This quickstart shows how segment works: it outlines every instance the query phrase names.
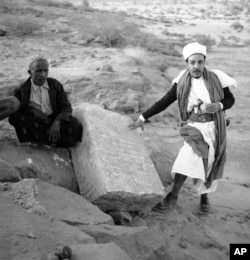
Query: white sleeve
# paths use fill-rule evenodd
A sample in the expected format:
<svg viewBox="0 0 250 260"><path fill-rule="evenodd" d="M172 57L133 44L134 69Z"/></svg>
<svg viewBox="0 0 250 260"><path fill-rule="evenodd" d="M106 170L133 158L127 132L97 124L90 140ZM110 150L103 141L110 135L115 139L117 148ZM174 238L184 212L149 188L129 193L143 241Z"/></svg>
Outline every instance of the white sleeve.
<svg viewBox="0 0 250 260"><path fill-rule="evenodd" d="M179 81L181 77L182 77L186 70L184 70L180 72L177 77L172 80L172 84L177 83L177 85Z"/></svg>
<svg viewBox="0 0 250 260"><path fill-rule="evenodd" d="M227 87L231 87L232 86L237 87L237 82L231 77L225 73L219 70L210 70L212 71L216 74L219 79L221 83L223 88Z"/></svg>
<svg viewBox="0 0 250 260"><path fill-rule="evenodd" d="M144 122L145 122L145 119L142 114L139 116L139 118L140 120Z"/></svg>

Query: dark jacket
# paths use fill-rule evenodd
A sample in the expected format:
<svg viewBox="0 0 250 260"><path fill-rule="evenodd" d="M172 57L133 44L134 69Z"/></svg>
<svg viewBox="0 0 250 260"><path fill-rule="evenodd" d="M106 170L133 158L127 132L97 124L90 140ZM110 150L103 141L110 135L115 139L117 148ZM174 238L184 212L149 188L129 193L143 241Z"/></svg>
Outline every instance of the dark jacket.
<svg viewBox="0 0 250 260"><path fill-rule="evenodd" d="M177 83L174 83L169 91L158 101L149 108L144 112L142 114L145 119L147 119L159 113L165 109L169 106L175 101L177 100ZM230 91L229 87L225 87L227 88L223 88L224 94L224 99L220 101L223 105L223 111L232 107L235 101L233 94Z"/></svg>
<svg viewBox="0 0 250 260"><path fill-rule="evenodd" d="M69 101L62 85L62 84L55 79L51 78L47 78L49 89L48 91L52 108L54 113L55 119L53 120L57 120L59 121L64 120L68 121L72 113L72 107ZM19 98L20 104L19 110L21 111L25 109L28 105L30 100L31 86L31 77L30 77L23 83L20 86L15 92L15 97Z"/></svg>

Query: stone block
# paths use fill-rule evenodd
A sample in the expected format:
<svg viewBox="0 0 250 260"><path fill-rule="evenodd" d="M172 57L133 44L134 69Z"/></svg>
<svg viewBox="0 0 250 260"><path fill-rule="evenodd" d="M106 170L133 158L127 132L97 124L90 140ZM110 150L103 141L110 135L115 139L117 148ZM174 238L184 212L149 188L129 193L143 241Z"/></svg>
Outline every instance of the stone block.
<svg viewBox="0 0 250 260"><path fill-rule="evenodd" d="M129 117L121 115L117 113L108 111L99 106L84 103L74 108L74 115L79 119L83 126L83 135L82 142L72 149L72 160L81 195L105 211L113 210L134 211L143 212L151 208L159 202L165 195L164 188L151 160L143 141L136 131L129 130L128 126L132 121Z"/></svg>

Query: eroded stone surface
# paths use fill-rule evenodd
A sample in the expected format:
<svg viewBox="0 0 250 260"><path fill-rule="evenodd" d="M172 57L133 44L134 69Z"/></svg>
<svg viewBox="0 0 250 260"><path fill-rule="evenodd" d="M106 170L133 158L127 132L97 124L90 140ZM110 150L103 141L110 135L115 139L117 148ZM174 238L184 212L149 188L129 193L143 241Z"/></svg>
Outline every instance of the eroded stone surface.
<svg viewBox="0 0 250 260"><path fill-rule="evenodd" d="M64 223L46 215L42 215L32 214L23 209L5 196L3 192L0 192L0 242L0 259L5 260L9 259L14 260L43 259L47 259L48 253L52 251L57 247L61 247L68 244L95 243L94 238L81 231L76 227Z"/></svg>
<svg viewBox="0 0 250 260"><path fill-rule="evenodd" d="M106 243L104 244L94 244L78 245L74 245L70 248L72 248L72 260L83 260L87 259L100 260L118 260L116 259L123 260L132 260L124 251L115 244L113 243Z"/></svg>
<svg viewBox="0 0 250 260"><path fill-rule="evenodd" d="M88 224L97 224L106 223L113 224L112 218L108 215L104 213L97 207L89 202L81 196L65 189L45 182L37 179L25 179L12 186L13 191L10 195L15 203L21 206L29 212L33 213L37 215L43 215L60 220L71 225Z"/></svg>
<svg viewBox="0 0 250 260"><path fill-rule="evenodd" d="M143 259L148 260L168 260L172 259L169 254L168 249L168 242L164 234L148 228L146 227L133 227L115 226L105 225L89 225L81 226L80 229L96 239L96 243L102 243L113 242L117 244L121 248L134 260L139 260Z"/></svg>
<svg viewBox="0 0 250 260"><path fill-rule="evenodd" d="M22 179L21 178L18 172L11 164L7 162L0 159L0 182L17 182Z"/></svg>
<svg viewBox="0 0 250 260"><path fill-rule="evenodd" d="M116 113L105 110L99 106L88 104L82 104L74 108L74 115L83 123L83 139L81 143L72 149L72 159L81 194L83 196L98 206L105 211L114 209L118 209L130 211L143 211L148 208L151 208L159 202L164 196L164 188L156 171L142 140L136 132L129 129L128 126L131 121L129 118Z"/></svg>
<svg viewBox="0 0 250 260"><path fill-rule="evenodd" d="M78 187L75 176L72 166L70 156L68 150L66 149L59 148L33 144L30 143L20 144L15 136L10 140L4 137L5 131L0 138L0 158L14 167L19 173L22 178L38 178L50 183L63 187L74 192L78 192ZM3 125L8 126L7 123ZM4 124L1 122L1 126Z"/></svg>

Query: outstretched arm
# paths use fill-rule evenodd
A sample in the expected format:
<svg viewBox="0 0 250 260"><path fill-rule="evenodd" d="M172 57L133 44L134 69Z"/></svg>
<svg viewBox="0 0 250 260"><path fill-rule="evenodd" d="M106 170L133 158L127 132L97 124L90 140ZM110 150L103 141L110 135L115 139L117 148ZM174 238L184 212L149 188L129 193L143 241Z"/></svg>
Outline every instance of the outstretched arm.
<svg viewBox="0 0 250 260"><path fill-rule="evenodd" d="M175 101L176 101L177 97L177 85L178 84L174 83L169 91L158 101L149 108L144 112L142 114L145 120L163 111L164 110Z"/></svg>
<svg viewBox="0 0 250 260"><path fill-rule="evenodd" d="M129 125L130 129L135 129L139 127L143 129L142 130L144 129L144 121L149 118L161 112L174 102L177 98L177 85L178 84L174 83L169 91L158 101L149 108L144 112L140 116L137 120L137 121Z"/></svg>

